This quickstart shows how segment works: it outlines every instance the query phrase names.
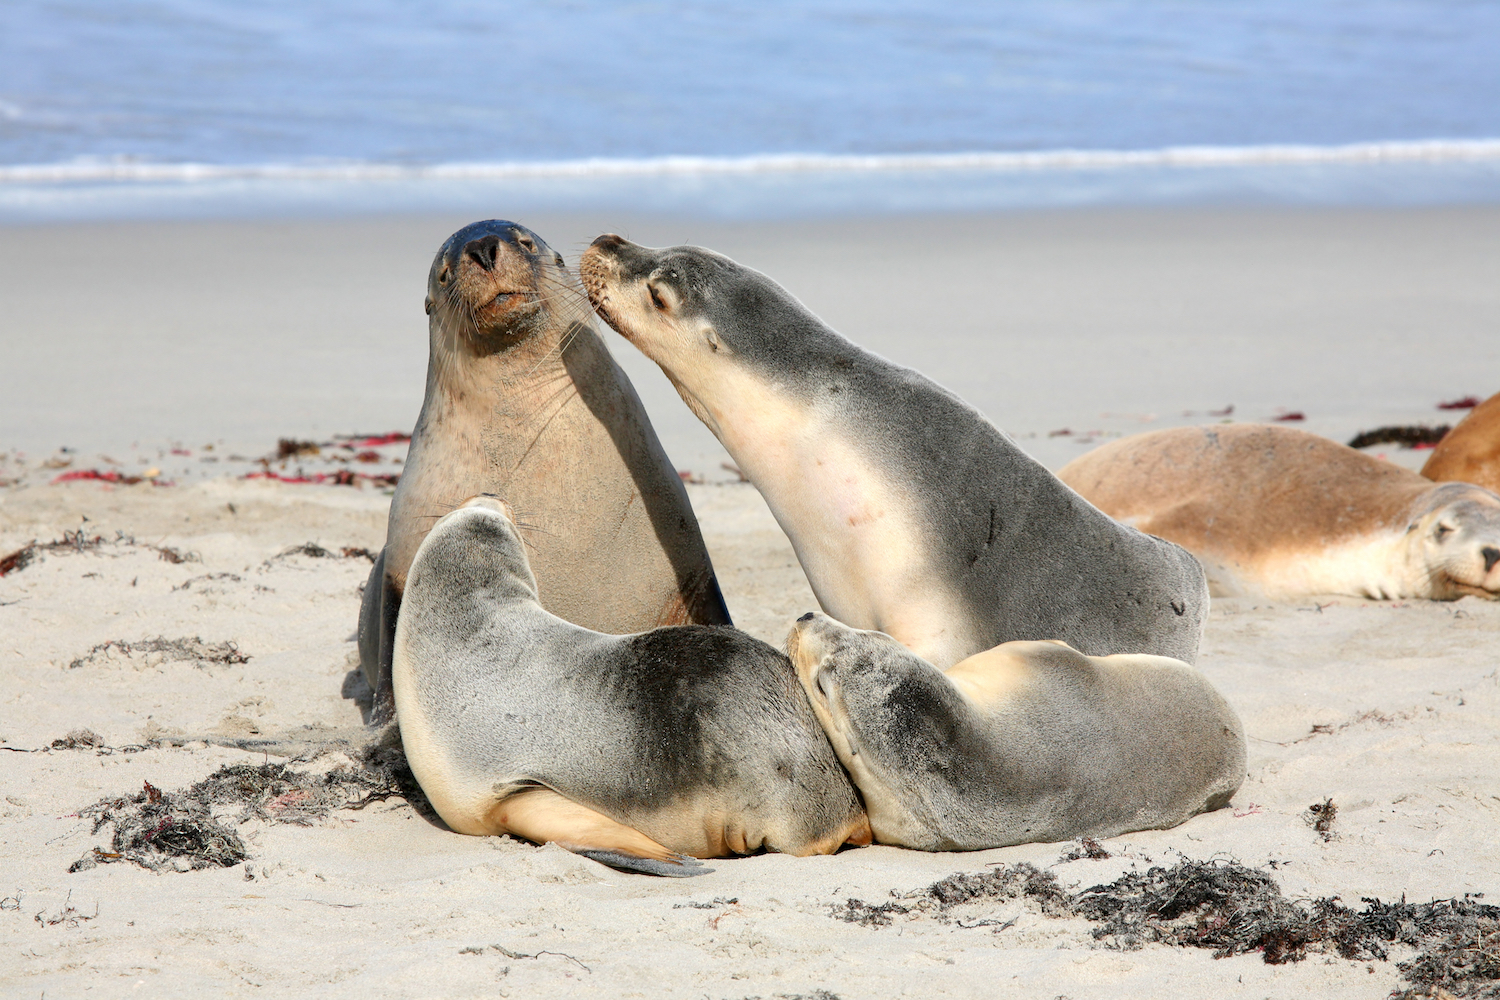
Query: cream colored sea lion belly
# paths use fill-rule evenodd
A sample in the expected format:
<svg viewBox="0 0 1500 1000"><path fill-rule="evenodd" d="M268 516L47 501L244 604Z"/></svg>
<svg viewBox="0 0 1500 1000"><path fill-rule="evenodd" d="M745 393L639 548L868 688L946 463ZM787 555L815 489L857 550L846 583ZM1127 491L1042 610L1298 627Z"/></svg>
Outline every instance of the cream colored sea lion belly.
<svg viewBox="0 0 1500 1000"><path fill-rule="evenodd" d="M1202 560L1216 595L1259 594L1274 599L1291 599L1314 594L1343 594L1376 599L1454 599L1465 595L1500 596L1500 496L1466 483L1434 484L1422 476L1308 432L1265 425L1220 425L1158 431L1114 441L1069 463L1058 476L1108 514L1149 533L1181 544Z"/></svg>

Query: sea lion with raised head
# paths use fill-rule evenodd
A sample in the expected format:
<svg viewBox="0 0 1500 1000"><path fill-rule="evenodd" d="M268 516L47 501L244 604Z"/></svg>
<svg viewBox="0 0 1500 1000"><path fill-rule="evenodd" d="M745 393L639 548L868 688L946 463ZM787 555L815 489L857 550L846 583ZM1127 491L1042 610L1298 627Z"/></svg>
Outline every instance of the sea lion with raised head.
<svg viewBox="0 0 1500 1000"><path fill-rule="evenodd" d="M1180 660L1142 655L1088 657L1060 642L1006 642L941 671L883 633L851 629L819 614L801 617L788 636L788 650L816 714L861 793L876 841L927 850L971 850L1174 827L1193 815L1225 805L1244 779L1246 740L1238 717L1200 673Z"/></svg>
<svg viewBox="0 0 1500 1000"><path fill-rule="evenodd" d="M1423 476L1434 481L1457 481L1471 483L1500 494L1500 394L1496 394L1475 407L1450 431L1439 442L1420 471Z"/></svg>
<svg viewBox="0 0 1500 1000"><path fill-rule="evenodd" d="M1113 441L1072 461L1059 472L1061 478L1102 510L1139 529L1182 544L1202 561L1216 595L1259 595L1275 600L1330 593L1389 600L1412 598L1447 600L1470 594L1500 598L1500 496L1466 482L1436 484L1414 472L1311 433L1281 426L1245 424L1165 429Z"/></svg>
<svg viewBox="0 0 1500 1000"><path fill-rule="evenodd" d="M665 875L700 874L684 857L718 857L767 849L799 855L833 852L845 843L870 843L868 820L785 656L744 633L726 627L680 626L615 637L571 624L543 609L521 536L505 503L478 496L442 518L423 539L409 570L394 640L392 675L397 717L408 763L439 816L455 831L475 835L510 833L538 842L553 842L616 867Z"/></svg>
<svg viewBox="0 0 1500 1000"><path fill-rule="evenodd" d="M375 695L371 722L389 718L390 644L411 559L432 522L467 498L482 493L504 494L531 527L531 563L547 609L576 624L606 633L630 633L671 624L728 624L730 619L682 481L669 461L630 382L597 335L581 292L560 256L529 228L493 219L464 227L443 243L430 268L426 303L430 348L426 393L389 514L387 539L366 586L360 617L359 644L363 672Z"/></svg>
<svg viewBox="0 0 1500 1000"><path fill-rule="evenodd" d="M941 669L1010 639L1061 639L1088 654L1144 652L1195 660L1209 601L1202 571L1187 551L1116 523L1075 494L972 407L926 378L859 348L829 328L769 277L696 246L652 250L606 234L581 256L580 277L598 314L660 366L761 494L788 535L822 609L848 625L884 631Z"/></svg>

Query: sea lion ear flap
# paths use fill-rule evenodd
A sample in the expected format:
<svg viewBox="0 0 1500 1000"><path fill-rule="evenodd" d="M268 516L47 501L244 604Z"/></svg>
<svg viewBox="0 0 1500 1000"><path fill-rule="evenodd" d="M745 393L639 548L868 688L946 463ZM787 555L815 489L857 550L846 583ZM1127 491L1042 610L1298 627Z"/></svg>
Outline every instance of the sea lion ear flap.
<svg viewBox="0 0 1500 1000"><path fill-rule="evenodd" d="M709 326L704 328L703 332L703 336L710 350L716 353L721 349L721 343L715 327Z"/></svg>

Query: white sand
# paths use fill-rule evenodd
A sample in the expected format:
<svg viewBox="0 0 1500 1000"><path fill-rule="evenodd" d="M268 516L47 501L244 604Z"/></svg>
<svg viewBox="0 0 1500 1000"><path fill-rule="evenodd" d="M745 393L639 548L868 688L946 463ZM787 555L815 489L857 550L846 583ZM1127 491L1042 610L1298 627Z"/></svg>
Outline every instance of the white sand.
<svg viewBox="0 0 1500 1000"><path fill-rule="evenodd" d="M51 484L39 460L58 443L81 448L74 469L131 440L232 441L264 451L273 437L409 427L419 395L424 346L419 303L427 254L461 219L311 225L209 224L0 230L6 298L0 438L22 483L0 490L0 554L71 531L135 538L83 553L52 550L0 586L0 995L700 997L980 997L1382 997L1400 985L1395 964L1314 956L1293 966L1156 946L1129 953L1098 948L1085 921L1048 918L1016 902L961 912L1016 923L965 928L917 915L875 929L835 920L833 907L853 896L877 904L955 872L1027 860L1080 887L1185 857L1270 863L1288 895L1425 899L1500 890L1500 605L1471 599L1449 604L1215 602L1201 666L1241 713L1251 738L1248 779L1231 807L1170 830L1107 840L1110 860L1057 863L1063 844L948 855L875 847L812 860L770 856L714 862L714 874L677 881L621 875L555 848L450 834L395 799L309 827L246 822L251 861L228 869L156 874L122 862L69 875L67 866L109 838L75 812L105 796L184 787L227 763L274 759L208 742L242 737L359 738L359 711L342 695L366 559L277 554L311 540L335 551L381 544L387 498L380 490L178 477L178 487ZM1120 431L1205 419L1181 414L1236 403L1236 418L1304 408L1310 428L1338 436L1376 424L1439 420L1438 399L1491 392L1500 361L1497 211L1458 209L1376 213L1116 213L734 227L658 220L621 228L650 243L693 239L753 261L854 337L970 395L1055 468L1083 448L1050 429ZM689 488L736 621L774 644L813 601L788 545L750 486L715 483ZM107 653L70 668L100 642L156 637L233 641L250 661L226 667ZM680 464L718 470L672 391L639 376L649 408ZM139 752L35 749L84 726L116 748L162 741ZM1341 809L1329 842L1309 828L1304 810L1330 796ZM316 323L287 320L287 303L316 304L330 283L340 295ZM83 247L112 264L87 283L63 265ZM559 247L615 225L559 220ZM1000 315L1023 316L1028 336L988 334ZM163 280L163 259L191 269L189 293ZM318 771L348 759L337 751L303 765ZM197 452L181 464L192 473L216 472ZM922 325L940 307L949 336ZM152 545L198 556L172 564Z"/></svg>

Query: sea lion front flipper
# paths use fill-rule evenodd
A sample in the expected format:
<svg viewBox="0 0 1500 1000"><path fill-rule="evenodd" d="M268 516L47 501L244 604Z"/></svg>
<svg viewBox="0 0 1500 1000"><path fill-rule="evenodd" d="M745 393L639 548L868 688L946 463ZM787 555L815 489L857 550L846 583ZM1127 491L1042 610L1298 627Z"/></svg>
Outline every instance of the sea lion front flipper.
<svg viewBox="0 0 1500 1000"><path fill-rule="evenodd" d="M385 564L388 548L382 548L372 567L363 592L357 634L362 673L374 696L367 724L380 725L395 717L395 709L391 673L395 629L402 596L386 577Z"/></svg>
<svg viewBox="0 0 1500 1000"><path fill-rule="evenodd" d="M554 842L568 850L620 870L681 877L708 873L701 863L670 850L638 831L574 801L549 788L535 787L511 795L494 806L489 817L492 832L507 832L538 843Z"/></svg>

